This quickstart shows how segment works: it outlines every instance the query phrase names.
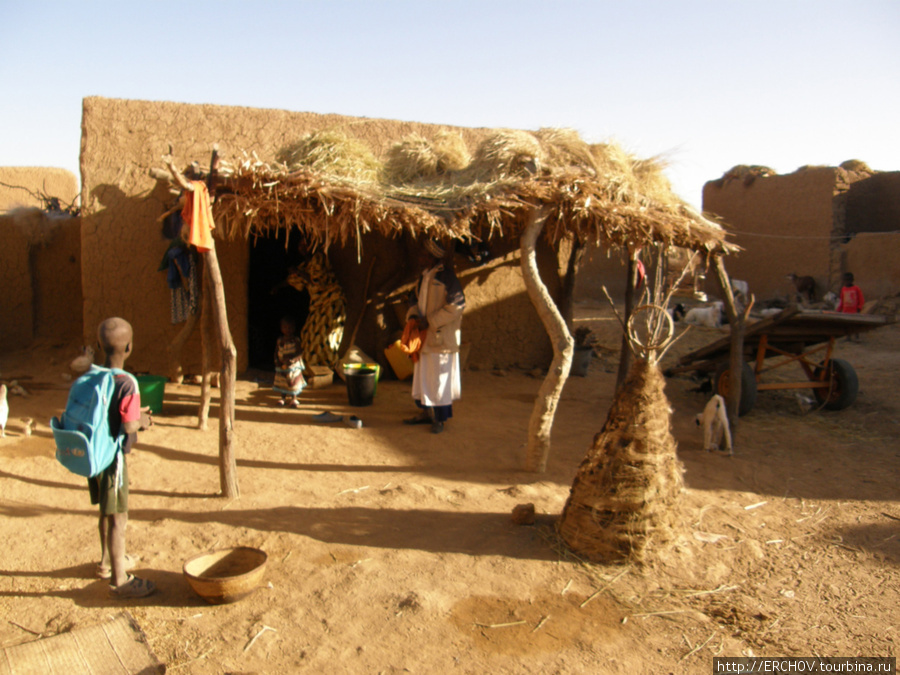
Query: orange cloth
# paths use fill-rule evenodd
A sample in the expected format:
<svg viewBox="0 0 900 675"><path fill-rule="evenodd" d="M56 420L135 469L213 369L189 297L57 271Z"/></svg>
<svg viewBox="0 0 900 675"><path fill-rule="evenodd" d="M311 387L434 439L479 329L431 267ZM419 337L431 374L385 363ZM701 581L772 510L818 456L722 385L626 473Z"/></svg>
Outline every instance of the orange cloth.
<svg viewBox="0 0 900 675"><path fill-rule="evenodd" d="M419 331L416 318L410 318L407 323L400 341L400 349L409 355L412 362L415 363L419 360L419 355L425 340L426 331Z"/></svg>
<svg viewBox="0 0 900 675"><path fill-rule="evenodd" d="M211 231L215 228L207 186L203 181L192 181L193 191L187 193L184 207L182 211L182 217L188 228L187 242L195 247L201 252L209 251L214 247Z"/></svg>

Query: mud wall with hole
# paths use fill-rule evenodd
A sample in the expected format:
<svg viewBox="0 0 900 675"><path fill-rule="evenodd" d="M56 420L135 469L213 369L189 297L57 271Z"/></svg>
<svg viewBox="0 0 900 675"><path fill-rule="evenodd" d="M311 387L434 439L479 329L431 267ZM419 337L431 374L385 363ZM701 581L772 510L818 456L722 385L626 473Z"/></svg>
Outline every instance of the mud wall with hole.
<svg viewBox="0 0 900 675"><path fill-rule="evenodd" d="M784 176L759 177L749 182L739 180L706 182L703 191L703 210L718 217L730 233L729 239L745 250L726 259L726 268L731 276L748 282L750 290L759 300L779 296L785 296L794 289L786 275L793 272L800 276L809 275L816 279L819 295L828 290L831 252L830 241L833 225L833 199L835 195L836 169L826 167L809 169ZM715 283L708 278L706 292L716 294Z"/></svg>
<svg viewBox="0 0 900 675"><path fill-rule="evenodd" d="M0 296L0 350L26 347L36 338L52 340L56 342L80 342L82 338L82 308L80 254L80 219L47 214L36 208L19 208L0 217L0 283L4 291Z"/></svg>
<svg viewBox="0 0 900 675"><path fill-rule="evenodd" d="M157 219L173 201L166 185L149 177L148 169L162 166L161 157L172 147L177 167L193 161L208 164L212 144L218 143L222 157L239 157L243 151L254 151L262 160L271 160L278 149L315 130L340 129L368 143L376 154L382 155L393 143L414 132L429 138L446 126L252 108L111 99L92 97L83 101L81 160L83 218L82 241L82 279L84 298L84 330L87 338L102 319L118 314L131 322L135 330L135 351L128 365L135 370L169 374L167 348L182 326L170 323L170 296L163 273L156 271L167 247ZM464 339L472 342L470 362L488 366L547 365L552 350L532 305L522 301L524 290L520 275L508 269L471 282L466 288L468 304L463 326ZM376 302L365 303L364 292L369 267L375 258L368 295L412 279L405 258L412 242L364 237L360 261L356 249L333 249L328 253L348 300L348 330L352 330L361 314L356 341L375 358L391 329L388 311ZM247 367L248 323L248 266L250 241L236 240L216 244L223 273L229 322L237 349L239 373ZM200 352L197 330L185 346L183 361L185 372L199 372ZM558 289L555 260L542 253L542 271L553 293ZM487 130L457 128L472 150Z"/></svg>

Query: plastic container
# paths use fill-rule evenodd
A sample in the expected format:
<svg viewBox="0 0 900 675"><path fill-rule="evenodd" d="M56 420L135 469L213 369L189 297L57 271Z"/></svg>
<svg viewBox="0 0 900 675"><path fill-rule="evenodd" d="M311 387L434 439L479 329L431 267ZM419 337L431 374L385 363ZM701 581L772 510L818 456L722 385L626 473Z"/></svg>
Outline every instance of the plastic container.
<svg viewBox="0 0 900 675"><path fill-rule="evenodd" d="M375 385L373 395L377 392L377 384L380 379L380 365L374 361L369 363L348 363L343 365L342 369L345 381L346 381L350 374L362 370L375 370Z"/></svg>
<svg viewBox="0 0 900 675"><path fill-rule="evenodd" d="M362 407L371 405L374 399L377 381L377 371L371 368L360 368L347 368L345 371L347 388L349 403L351 406Z"/></svg>
<svg viewBox="0 0 900 675"><path fill-rule="evenodd" d="M167 377L154 375L136 375L142 407L149 406L151 413L156 414L161 413L163 404L165 387L167 381Z"/></svg>
<svg viewBox="0 0 900 675"><path fill-rule="evenodd" d="M396 340L393 344L384 350L392 369L399 380L404 380L412 376L414 371L414 365L409 355L403 351L400 345L400 340Z"/></svg>

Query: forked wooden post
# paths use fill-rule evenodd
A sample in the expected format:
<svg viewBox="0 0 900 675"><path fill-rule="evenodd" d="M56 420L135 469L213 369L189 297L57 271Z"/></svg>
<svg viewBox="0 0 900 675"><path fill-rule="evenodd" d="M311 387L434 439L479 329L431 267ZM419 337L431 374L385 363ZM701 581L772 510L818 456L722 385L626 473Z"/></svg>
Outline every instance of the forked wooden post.
<svg viewBox="0 0 900 675"><path fill-rule="evenodd" d="M567 328L564 320L540 276L536 260L535 245L549 212L545 207L531 212L529 221L520 238L521 262L524 282L531 300L550 338L554 353L550 368L539 390L529 423L525 467L527 471L542 473L546 470L550 447L550 435L558 402L569 373L574 349L574 341Z"/></svg>
<svg viewBox="0 0 900 675"><path fill-rule="evenodd" d="M222 360L221 372L219 380L220 398L219 452L219 460L221 495L227 498L237 498L240 494L236 473L234 420L235 414L236 351L228 324L224 287L213 238L210 243L210 250L201 253L204 260L204 270L208 283L206 290L210 290ZM163 158L173 177L184 190L193 191L193 186L174 166L171 156ZM218 157L217 152L214 148L210 170L210 180L214 181Z"/></svg>

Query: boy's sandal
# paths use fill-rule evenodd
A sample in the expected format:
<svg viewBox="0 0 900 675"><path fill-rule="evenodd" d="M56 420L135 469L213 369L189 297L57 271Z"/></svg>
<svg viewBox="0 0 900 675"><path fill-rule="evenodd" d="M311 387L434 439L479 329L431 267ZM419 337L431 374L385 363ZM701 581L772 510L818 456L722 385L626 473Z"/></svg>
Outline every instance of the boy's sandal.
<svg viewBox="0 0 900 675"><path fill-rule="evenodd" d="M156 585L151 581L133 576L128 574L128 579L126 583L119 586L114 586L110 585L110 594L115 597L126 599L147 597L156 590Z"/></svg>
<svg viewBox="0 0 900 675"><path fill-rule="evenodd" d="M284 407L286 406L286 402L283 398L276 403L276 405L279 407Z"/></svg>
<svg viewBox="0 0 900 675"><path fill-rule="evenodd" d="M299 409L300 407L300 402L295 399L294 400L293 399L289 405L291 409Z"/></svg>
<svg viewBox="0 0 900 675"><path fill-rule="evenodd" d="M110 579L112 576L112 571L111 567L98 564L95 574L96 578L101 579ZM134 569L140 560L140 556L132 556L126 553L125 558L125 571L128 572Z"/></svg>

